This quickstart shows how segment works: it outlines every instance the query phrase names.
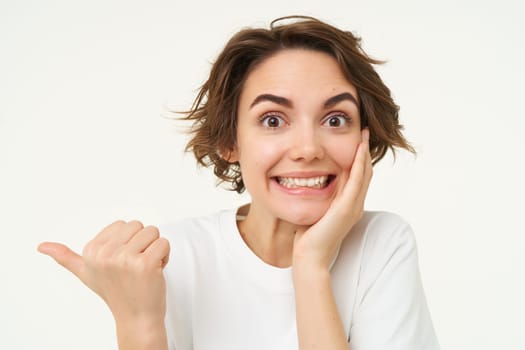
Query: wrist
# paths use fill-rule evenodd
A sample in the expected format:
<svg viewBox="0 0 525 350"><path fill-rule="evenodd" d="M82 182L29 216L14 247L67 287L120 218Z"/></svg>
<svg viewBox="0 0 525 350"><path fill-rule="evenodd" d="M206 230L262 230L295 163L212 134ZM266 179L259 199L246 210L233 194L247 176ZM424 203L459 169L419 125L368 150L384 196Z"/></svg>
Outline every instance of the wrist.
<svg viewBox="0 0 525 350"><path fill-rule="evenodd" d="M293 267L301 271L306 270L317 272L324 271L329 271L330 268L338 252L338 246L337 246L327 251L320 252L316 252L310 251L311 252L302 251L299 249L295 250L293 255L292 262Z"/></svg>
<svg viewBox="0 0 525 350"><path fill-rule="evenodd" d="M294 259L293 264L292 271L294 283L315 283L315 282L323 279L330 278L330 273L328 264L321 263L314 260L306 259L299 259Z"/></svg>
<svg viewBox="0 0 525 350"><path fill-rule="evenodd" d="M115 318L119 349L132 349L136 350L143 349L163 349L167 341L165 325L163 318L136 317L132 318Z"/></svg>

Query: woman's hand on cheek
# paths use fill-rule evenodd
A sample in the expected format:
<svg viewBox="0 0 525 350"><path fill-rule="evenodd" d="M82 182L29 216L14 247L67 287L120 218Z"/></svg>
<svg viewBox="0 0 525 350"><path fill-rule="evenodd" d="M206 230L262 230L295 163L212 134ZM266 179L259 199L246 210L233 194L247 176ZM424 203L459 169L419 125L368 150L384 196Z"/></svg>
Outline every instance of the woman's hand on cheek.
<svg viewBox="0 0 525 350"><path fill-rule="evenodd" d="M128 324L132 323L151 324L164 321L166 305L166 290L164 278L162 271L167 262L170 248L167 240L159 237L158 229L152 226L144 227L139 221L116 221L103 230L85 246L82 255L78 255L66 246L59 243L46 242L39 245L38 250L42 253L50 256L75 275L106 302L117 322Z"/></svg>
<svg viewBox="0 0 525 350"><path fill-rule="evenodd" d="M317 223L306 229L298 229L294 240L293 265L302 264L327 269L339 245L354 225L363 216L365 198L372 175L372 166L369 148L369 129L362 129L362 141L357 149L355 158L347 178L343 182L325 215Z"/></svg>

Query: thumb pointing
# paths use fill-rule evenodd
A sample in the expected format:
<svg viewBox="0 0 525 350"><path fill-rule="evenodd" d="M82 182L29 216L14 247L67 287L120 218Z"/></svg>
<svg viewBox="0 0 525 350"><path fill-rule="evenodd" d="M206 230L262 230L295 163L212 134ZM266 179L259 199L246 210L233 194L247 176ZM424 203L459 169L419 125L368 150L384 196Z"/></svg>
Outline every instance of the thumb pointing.
<svg viewBox="0 0 525 350"><path fill-rule="evenodd" d="M80 279L82 280L81 274L83 265L83 261L82 257L70 249L66 246L60 243L48 242L42 242L38 247L38 251L42 253L51 257L58 263L74 274Z"/></svg>

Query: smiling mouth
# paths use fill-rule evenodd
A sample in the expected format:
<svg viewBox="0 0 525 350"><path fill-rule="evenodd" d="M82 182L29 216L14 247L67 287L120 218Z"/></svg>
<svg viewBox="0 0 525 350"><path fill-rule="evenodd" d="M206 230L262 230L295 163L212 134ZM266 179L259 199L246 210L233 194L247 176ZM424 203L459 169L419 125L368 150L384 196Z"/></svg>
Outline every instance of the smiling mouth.
<svg viewBox="0 0 525 350"><path fill-rule="evenodd" d="M324 176L319 176L307 178L285 177L273 177L281 186L288 188L309 188L322 189L328 186L329 184L335 177L334 175L322 175Z"/></svg>

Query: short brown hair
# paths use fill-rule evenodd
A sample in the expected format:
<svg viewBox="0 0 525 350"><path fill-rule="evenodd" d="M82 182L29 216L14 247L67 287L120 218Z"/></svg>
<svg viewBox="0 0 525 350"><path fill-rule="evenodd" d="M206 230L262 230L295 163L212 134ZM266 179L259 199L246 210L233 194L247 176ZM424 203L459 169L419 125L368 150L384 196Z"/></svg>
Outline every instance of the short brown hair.
<svg viewBox="0 0 525 350"><path fill-rule="evenodd" d="M382 81L372 65L384 63L368 56L360 46L361 39L350 32L341 30L314 18L302 16L289 16L276 19L270 23L270 29L254 28L246 28L236 33L228 42L213 65L208 80L203 84L190 109L182 119L193 121L193 125L190 131L193 135L186 147L186 151L192 151L200 165L214 167L214 173L221 181L230 182L233 190L241 193L245 189L238 162L230 163L222 157L236 145L237 119L237 112L239 100L244 83L250 72L262 61L279 51L287 49L306 49L324 52L336 59L346 77L356 88L358 94L361 126L370 128L370 149L373 165L382 159L389 148L395 154L394 147L402 148L414 153L414 150L401 133L402 127L398 118L399 107L394 103L389 89ZM275 25L278 21L292 18L297 20L291 23Z"/></svg>

